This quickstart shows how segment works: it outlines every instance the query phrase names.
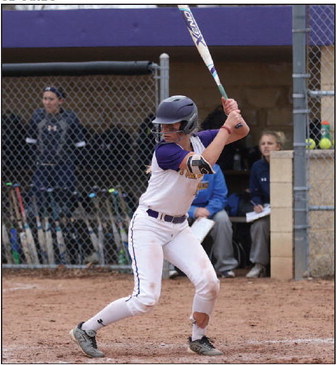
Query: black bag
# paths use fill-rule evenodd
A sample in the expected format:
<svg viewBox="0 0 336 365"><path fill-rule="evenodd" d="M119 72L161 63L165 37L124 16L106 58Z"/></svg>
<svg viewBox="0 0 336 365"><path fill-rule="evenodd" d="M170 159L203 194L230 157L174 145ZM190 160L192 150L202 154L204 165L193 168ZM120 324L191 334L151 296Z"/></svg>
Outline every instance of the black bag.
<svg viewBox="0 0 336 365"><path fill-rule="evenodd" d="M226 209L230 217L231 216L245 216L247 212L249 212L253 211L253 206L251 202L250 203L251 198L249 192L244 192L242 193L233 193L229 195Z"/></svg>
<svg viewBox="0 0 336 365"><path fill-rule="evenodd" d="M249 251L246 251L247 247L246 249L243 244L240 241L233 239L232 244L234 252L234 256L236 259L238 263L237 268L244 268L248 265L249 261L249 256L248 258Z"/></svg>

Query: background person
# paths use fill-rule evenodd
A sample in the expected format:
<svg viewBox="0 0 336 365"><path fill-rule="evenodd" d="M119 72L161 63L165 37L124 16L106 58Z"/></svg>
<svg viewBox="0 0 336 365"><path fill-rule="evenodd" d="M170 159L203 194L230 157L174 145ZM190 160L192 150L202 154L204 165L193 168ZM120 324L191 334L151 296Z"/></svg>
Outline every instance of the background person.
<svg viewBox="0 0 336 365"><path fill-rule="evenodd" d="M204 217L212 219L216 222L214 226L209 233L213 240L213 245L211 250L216 260L214 266L218 277L229 278L236 277L233 269L237 267L238 263L234 256L232 241L232 225L228 215L225 209L227 202L228 191L224 175L219 165L215 164L213 167L215 174L210 174L204 175L202 180L199 185L197 194L188 212L190 218L195 219L199 217Z"/></svg>
<svg viewBox="0 0 336 365"><path fill-rule="evenodd" d="M262 157L252 165L249 185L251 197L251 201L254 205L253 209L256 213L260 213L263 209L263 204L270 204L270 157L271 151L277 151L282 148L284 141L284 135L279 132L271 131L267 131L262 132L259 142L259 147ZM270 261L270 251L269 247L270 243L270 216L266 216L256 220L251 224L250 231L251 239L250 260L254 265L251 270L247 273L246 277L251 278L255 278L265 276L267 267Z"/></svg>
<svg viewBox="0 0 336 365"><path fill-rule="evenodd" d="M54 196L57 202L61 207L65 215L69 216L72 206L72 194L76 187L76 178L75 174L77 153L76 149L86 146L85 145L83 128L75 112L63 109L64 100L66 96L62 89L51 86L43 88L42 101L43 107L34 112L29 123L26 142L32 146L36 162L36 168L32 179L33 191L38 197L41 189L55 189Z"/></svg>

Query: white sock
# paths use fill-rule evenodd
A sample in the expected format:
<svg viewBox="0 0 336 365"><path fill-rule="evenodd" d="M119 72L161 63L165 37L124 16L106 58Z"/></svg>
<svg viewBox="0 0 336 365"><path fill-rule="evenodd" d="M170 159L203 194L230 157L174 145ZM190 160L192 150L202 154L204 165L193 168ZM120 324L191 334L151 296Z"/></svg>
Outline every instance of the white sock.
<svg viewBox="0 0 336 365"><path fill-rule="evenodd" d="M193 323L192 328L192 341L194 341L200 339L204 336L206 332L206 328L201 328L195 323Z"/></svg>
<svg viewBox="0 0 336 365"><path fill-rule="evenodd" d="M82 328L84 330L94 330L96 331L109 324L120 320L124 318L132 316L132 314L128 308L126 301L127 298L121 298L109 304L103 309L101 311L85 322L83 323Z"/></svg>

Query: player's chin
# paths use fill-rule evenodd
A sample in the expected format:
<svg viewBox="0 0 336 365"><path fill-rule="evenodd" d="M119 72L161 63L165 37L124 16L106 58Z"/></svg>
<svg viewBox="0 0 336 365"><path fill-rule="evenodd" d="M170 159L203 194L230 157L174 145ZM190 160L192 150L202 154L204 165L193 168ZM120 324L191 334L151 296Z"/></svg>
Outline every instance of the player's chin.
<svg viewBox="0 0 336 365"><path fill-rule="evenodd" d="M174 138L171 137L173 136L166 134L168 135L163 134L163 138L165 142L174 142Z"/></svg>

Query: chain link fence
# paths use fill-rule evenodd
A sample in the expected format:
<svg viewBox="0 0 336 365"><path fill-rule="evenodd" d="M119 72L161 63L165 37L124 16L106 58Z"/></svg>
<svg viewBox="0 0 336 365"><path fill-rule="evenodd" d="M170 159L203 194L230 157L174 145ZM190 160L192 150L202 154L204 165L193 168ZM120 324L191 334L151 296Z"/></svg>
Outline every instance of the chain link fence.
<svg viewBox="0 0 336 365"><path fill-rule="evenodd" d="M137 200L147 186L146 165L150 164L154 142L151 132L151 120L159 100L160 66L150 62L114 62L58 64L29 64L3 65L2 94L2 263L11 266L16 265L34 267L61 265L81 266L92 263L120 268L129 268L130 262L127 249L127 231L130 218L137 204ZM56 104L61 106L63 112L53 115L52 109ZM47 87L52 87L51 92L42 92ZM51 95L62 98L47 98Z"/></svg>
<svg viewBox="0 0 336 365"><path fill-rule="evenodd" d="M309 229L308 233L309 245L309 272L314 276L320 276L333 275L334 271L334 153L334 49L335 9L334 5L325 5L321 6L309 5L307 9L307 21L308 35L307 44L308 102L309 113L307 130L308 154L307 177L308 189Z"/></svg>

